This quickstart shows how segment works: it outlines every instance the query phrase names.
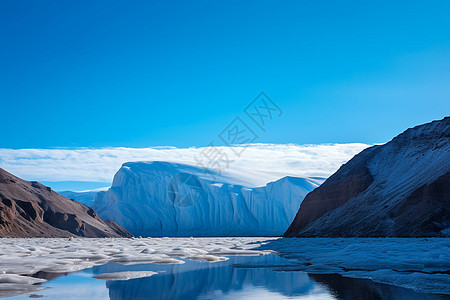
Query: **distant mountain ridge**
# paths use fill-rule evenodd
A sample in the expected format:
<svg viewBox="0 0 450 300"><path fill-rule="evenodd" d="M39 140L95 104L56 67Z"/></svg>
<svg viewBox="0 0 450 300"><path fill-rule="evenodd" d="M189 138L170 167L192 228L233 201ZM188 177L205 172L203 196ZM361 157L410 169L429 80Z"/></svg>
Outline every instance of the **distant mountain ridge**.
<svg viewBox="0 0 450 300"><path fill-rule="evenodd" d="M120 226L114 222L100 219L94 210L74 200L69 199L55 192L49 188L35 181L29 182L21 179L0 168L0 237L68 237L72 236L93 237L131 237L132 235Z"/></svg>
<svg viewBox="0 0 450 300"><path fill-rule="evenodd" d="M290 237L294 236L305 237L380 237L384 236L405 237L450 236L450 116L440 120L410 128L386 144L374 146L364 150L344 165L318 188L307 195L301 205L294 220L283 236Z"/></svg>
<svg viewBox="0 0 450 300"><path fill-rule="evenodd" d="M92 208L93 208L95 199L97 195L97 194L102 191L86 191L82 192L66 191L59 191L58 193L65 197L70 198L68 199L73 199L83 204Z"/></svg>

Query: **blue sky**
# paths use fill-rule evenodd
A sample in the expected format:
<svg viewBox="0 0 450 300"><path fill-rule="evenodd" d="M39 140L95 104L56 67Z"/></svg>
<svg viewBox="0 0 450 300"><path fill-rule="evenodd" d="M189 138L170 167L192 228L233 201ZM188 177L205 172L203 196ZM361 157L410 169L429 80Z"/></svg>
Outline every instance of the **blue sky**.
<svg viewBox="0 0 450 300"><path fill-rule="evenodd" d="M2 128L0 148L98 147L113 146L141 147L166 145L183 147L208 145L237 115L244 118L243 109L261 91L265 91L284 112L282 116L271 121L264 133L257 128L258 142L307 144L360 142L365 143L385 142L406 128L450 115L450 1L168 1L0 1L0 92Z"/></svg>

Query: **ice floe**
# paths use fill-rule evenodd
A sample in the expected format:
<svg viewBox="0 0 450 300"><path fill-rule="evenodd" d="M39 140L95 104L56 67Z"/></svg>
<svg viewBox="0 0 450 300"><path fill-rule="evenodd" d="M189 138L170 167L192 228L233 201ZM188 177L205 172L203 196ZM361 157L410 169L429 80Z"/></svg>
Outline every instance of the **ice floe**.
<svg viewBox="0 0 450 300"><path fill-rule="evenodd" d="M371 279L376 282L394 285L412 289L419 292L427 293L450 294L450 238L333 238L289 238L271 241L257 249L269 249L279 252L281 256L296 260L296 265L285 268L285 270L297 270L310 273L323 274L337 273L347 277Z"/></svg>
<svg viewBox="0 0 450 300"><path fill-rule="evenodd" d="M9 297L19 295L25 293L33 292L38 291L45 288L34 284L45 282L45 279L36 278L28 276L23 276L15 274L0 274L0 297Z"/></svg>
<svg viewBox="0 0 450 300"><path fill-rule="evenodd" d="M183 264L185 259L209 262L217 262L229 259L224 255L262 255L272 253L268 250L251 250L262 242L269 240L265 238L153 238L119 239L89 239L85 238L63 239L30 238L16 239L2 238L0 242L0 296L9 296L36 291L43 288L36 284L46 281L42 279L29 277L39 272L60 273L70 273L112 262L123 264L140 264L144 263L167 264ZM141 277L146 274L129 274L98 275L108 280L121 280Z"/></svg>
<svg viewBox="0 0 450 300"><path fill-rule="evenodd" d="M71 240L63 239L0 239L0 274L34 274L40 271L61 273L77 271L110 262L115 262L125 264L150 263L161 264L172 264L183 263L183 259L187 259L213 262L226 260L225 255L258 255L272 253L268 250L252 250L255 246L270 239L264 238L152 238L128 239L88 239L80 238Z"/></svg>
<svg viewBox="0 0 450 300"><path fill-rule="evenodd" d="M127 272L122 272L106 273L94 276L92 277L97 279L112 280L126 280L140 278L154 276L152 275L158 274L157 272L149 271L125 271Z"/></svg>
<svg viewBox="0 0 450 300"><path fill-rule="evenodd" d="M98 239L76 238L72 240L64 239L0 239L0 296L10 296L37 291L44 288L38 284L46 280L32 277L39 272L50 273L69 273L113 262L125 265L153 263L158 264L182 264L187 260L204 261L206 264L228 260L227 256L262 255L276 253L285 258L290 259L290 263L283 266L273 266L273 270L290 271L302 271L312 274L340 274L346 277L371 279L376 282L399 286L425 293L450 294L450 238L414 239L390 238L341 238L306 238L300 239L230 237L226 238L144 238L122 239ZM137 273L128 270L125 272L107 271L103 274L98 274L99 278L107 280L124 280L157 275L145 270Z"/></svg>

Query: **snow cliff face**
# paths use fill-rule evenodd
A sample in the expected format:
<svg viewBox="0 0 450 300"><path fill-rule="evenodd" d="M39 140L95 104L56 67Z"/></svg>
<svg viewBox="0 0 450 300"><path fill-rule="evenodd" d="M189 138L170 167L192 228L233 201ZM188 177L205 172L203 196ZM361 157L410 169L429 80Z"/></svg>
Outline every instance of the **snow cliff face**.
<svg viewBox="0 0 450 300"><path fill-rule="evenodd" d="M289 225L305 195L319 185L323 180L319 178L302 178L286 177L258 188L249 188L228 183L226 178L207 170L186 165L163 162L134 162L124 164L116 174L112 186L107 192L98 194L94 206L101 217L116 221L136 236L272 236L281 235Z"/></svg>
<svg viewBox="0 0 450 300"><path fill-rule="evenodd" d="M430 236L446 236L450 225L450 116L441 120L421 125L407 130L386 144L372 147L363 151L343 166L317 189L310 193L303 202L293 222L285 234L287 236L393 236L407 237Z"/></svg>

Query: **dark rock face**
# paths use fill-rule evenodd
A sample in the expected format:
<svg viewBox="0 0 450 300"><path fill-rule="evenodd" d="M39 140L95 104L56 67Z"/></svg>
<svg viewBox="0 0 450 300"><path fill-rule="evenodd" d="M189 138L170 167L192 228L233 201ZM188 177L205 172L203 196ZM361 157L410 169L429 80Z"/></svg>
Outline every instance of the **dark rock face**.
<svg viewBox="0 0 450 300"><path fill-rule="evenodd" d="M423 232L436 232L450 227L450 171L429 184L424 185L415 190L409 197L392 208L389 214L390 218L397 219L396 225L403 225L396 228L396 232L403 237L411 234L415 235L419 235Z"/></svg>
<svg viewBox="0 0 450 300"><path fill-rule="evenodd" d="M431 236L450 236L450 116L441 120L421 125L407 130L388 143L364 150L343 166L320 186L305 197L294 220L283 236L289 237L295 236L306 237L378 237L387 236L408 237Z"/></svg>
<svg viewBox="0 0 450 300"><path fill-rule="evenodd" d="M285 235L290 235L298 228L303 228L312 223L326 213L335 209L345 204L350 199L364 191L374 181L366 165L366 153L372 150L368 149L359 154L347 164L340 169L341 176L337 173L333 175L318 188L309 193L305 198L294 220L288 229Z"/></svg>
<svg viewBox="0 0 450 300"><path fill-rule="evenodd" d="M104 221L99 218L94 210L82 204L70 199L64 197L53 191L49 188L37 182L28 182L16 177L0 168L0 237L68 237L72 236L95 237L132 237L127 231L112 221Z"/></svg>

